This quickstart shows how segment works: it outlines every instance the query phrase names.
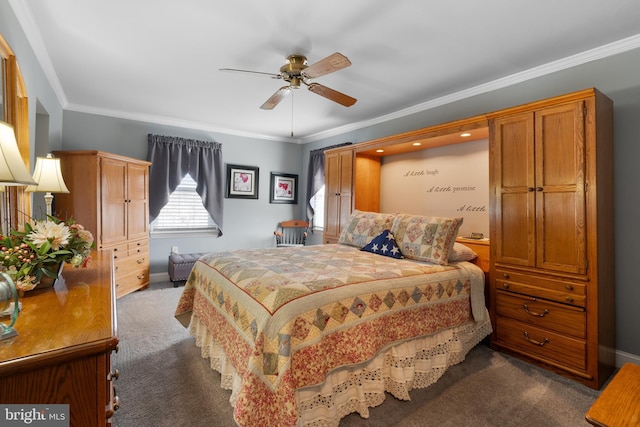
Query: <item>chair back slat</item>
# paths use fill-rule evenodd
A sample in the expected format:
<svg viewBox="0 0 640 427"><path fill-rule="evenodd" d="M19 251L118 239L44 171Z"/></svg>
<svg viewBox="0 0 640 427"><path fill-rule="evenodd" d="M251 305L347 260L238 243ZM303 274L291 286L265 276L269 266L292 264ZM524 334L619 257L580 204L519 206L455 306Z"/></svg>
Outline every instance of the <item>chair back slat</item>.
<svg viewBox="0 0 640 427"><path fill-rule="evenodd" d="M276 237L276 246L304 246L306 242L306 239L309 223L305 221L297 220L292 220L288 221L284 221L280 223L278 229L274 233Z"/></svg>

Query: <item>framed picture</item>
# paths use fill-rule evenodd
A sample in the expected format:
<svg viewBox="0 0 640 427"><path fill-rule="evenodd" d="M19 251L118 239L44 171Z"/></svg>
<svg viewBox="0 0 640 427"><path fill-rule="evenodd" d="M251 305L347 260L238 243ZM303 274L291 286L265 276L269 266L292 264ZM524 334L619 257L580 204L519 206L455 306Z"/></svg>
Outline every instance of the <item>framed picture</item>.
<svg viewBox="0 0 640 427"><path fill-rule="evenodd" d="M235 198L258 199L259 177L259 169L258 167L227 164L227 198Z"/></svg>
<svg viewBox="0 0 640 427"><path fill-rule="evenodd" d="M270 195L270 203L280 203L297 204L297 189L298 175L291 174L277 173L271 172Z"/></svg>

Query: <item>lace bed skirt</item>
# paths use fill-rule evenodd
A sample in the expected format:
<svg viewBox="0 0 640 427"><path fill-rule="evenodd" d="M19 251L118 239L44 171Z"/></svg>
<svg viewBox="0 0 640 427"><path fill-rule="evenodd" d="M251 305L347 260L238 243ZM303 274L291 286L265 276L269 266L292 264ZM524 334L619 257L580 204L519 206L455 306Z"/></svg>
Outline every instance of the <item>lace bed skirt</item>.
<svg viewBox="0 0 640 427"><path fill-rule="evenodd" d="M409 391L416 388L425 388L437 381L449 367L462 362L468 352L492 331L488 313L483 322L472 322L428 336L401 343L383 350L374 358L361 364L344 367L333 370L322 384L303 388L296 391L296 397L299 414L298 427L337 427L341 418L351 413L356 412L365 419L369 417L369 408L383 404L386 392L401 400L410 400ZM194 315L191 320L190 331L196 338L196 344L201 350L202 358L209 358L211 368L221 373L221 387L232 391L230 401L233 406L243 381L228 361L222 349L203 323Z"/></svg>

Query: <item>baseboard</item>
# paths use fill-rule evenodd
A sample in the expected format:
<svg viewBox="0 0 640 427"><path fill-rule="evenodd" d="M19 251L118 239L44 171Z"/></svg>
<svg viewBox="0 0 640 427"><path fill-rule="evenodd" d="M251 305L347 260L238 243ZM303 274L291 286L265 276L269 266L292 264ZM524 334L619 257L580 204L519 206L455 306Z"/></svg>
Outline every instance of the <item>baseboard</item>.
<svg viewBox="0 0 640 427"><path fill-rule="evenodd" d="M632 363L638 365L640 365L640 356L638 355L633 354L624 352L619 350L616 350L616 367L620 368L621 367L626 363Z"/></svg>

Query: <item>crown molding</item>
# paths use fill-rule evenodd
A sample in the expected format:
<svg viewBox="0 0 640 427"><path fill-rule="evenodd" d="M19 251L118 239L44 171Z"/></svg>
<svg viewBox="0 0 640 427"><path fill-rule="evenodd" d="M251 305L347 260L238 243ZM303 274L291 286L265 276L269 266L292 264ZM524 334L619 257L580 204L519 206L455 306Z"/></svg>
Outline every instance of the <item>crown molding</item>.
<svg viewBox="0 0 640 427"><path fill-rule="evenodd" d="M368 120L354 123L314 134L300 139L303 144L342 134L428 110L457 101L503 88L590 62L632 50L640 47L640 33L633 36L564 58L480 85L460 91L381 116Z"/></svg>

